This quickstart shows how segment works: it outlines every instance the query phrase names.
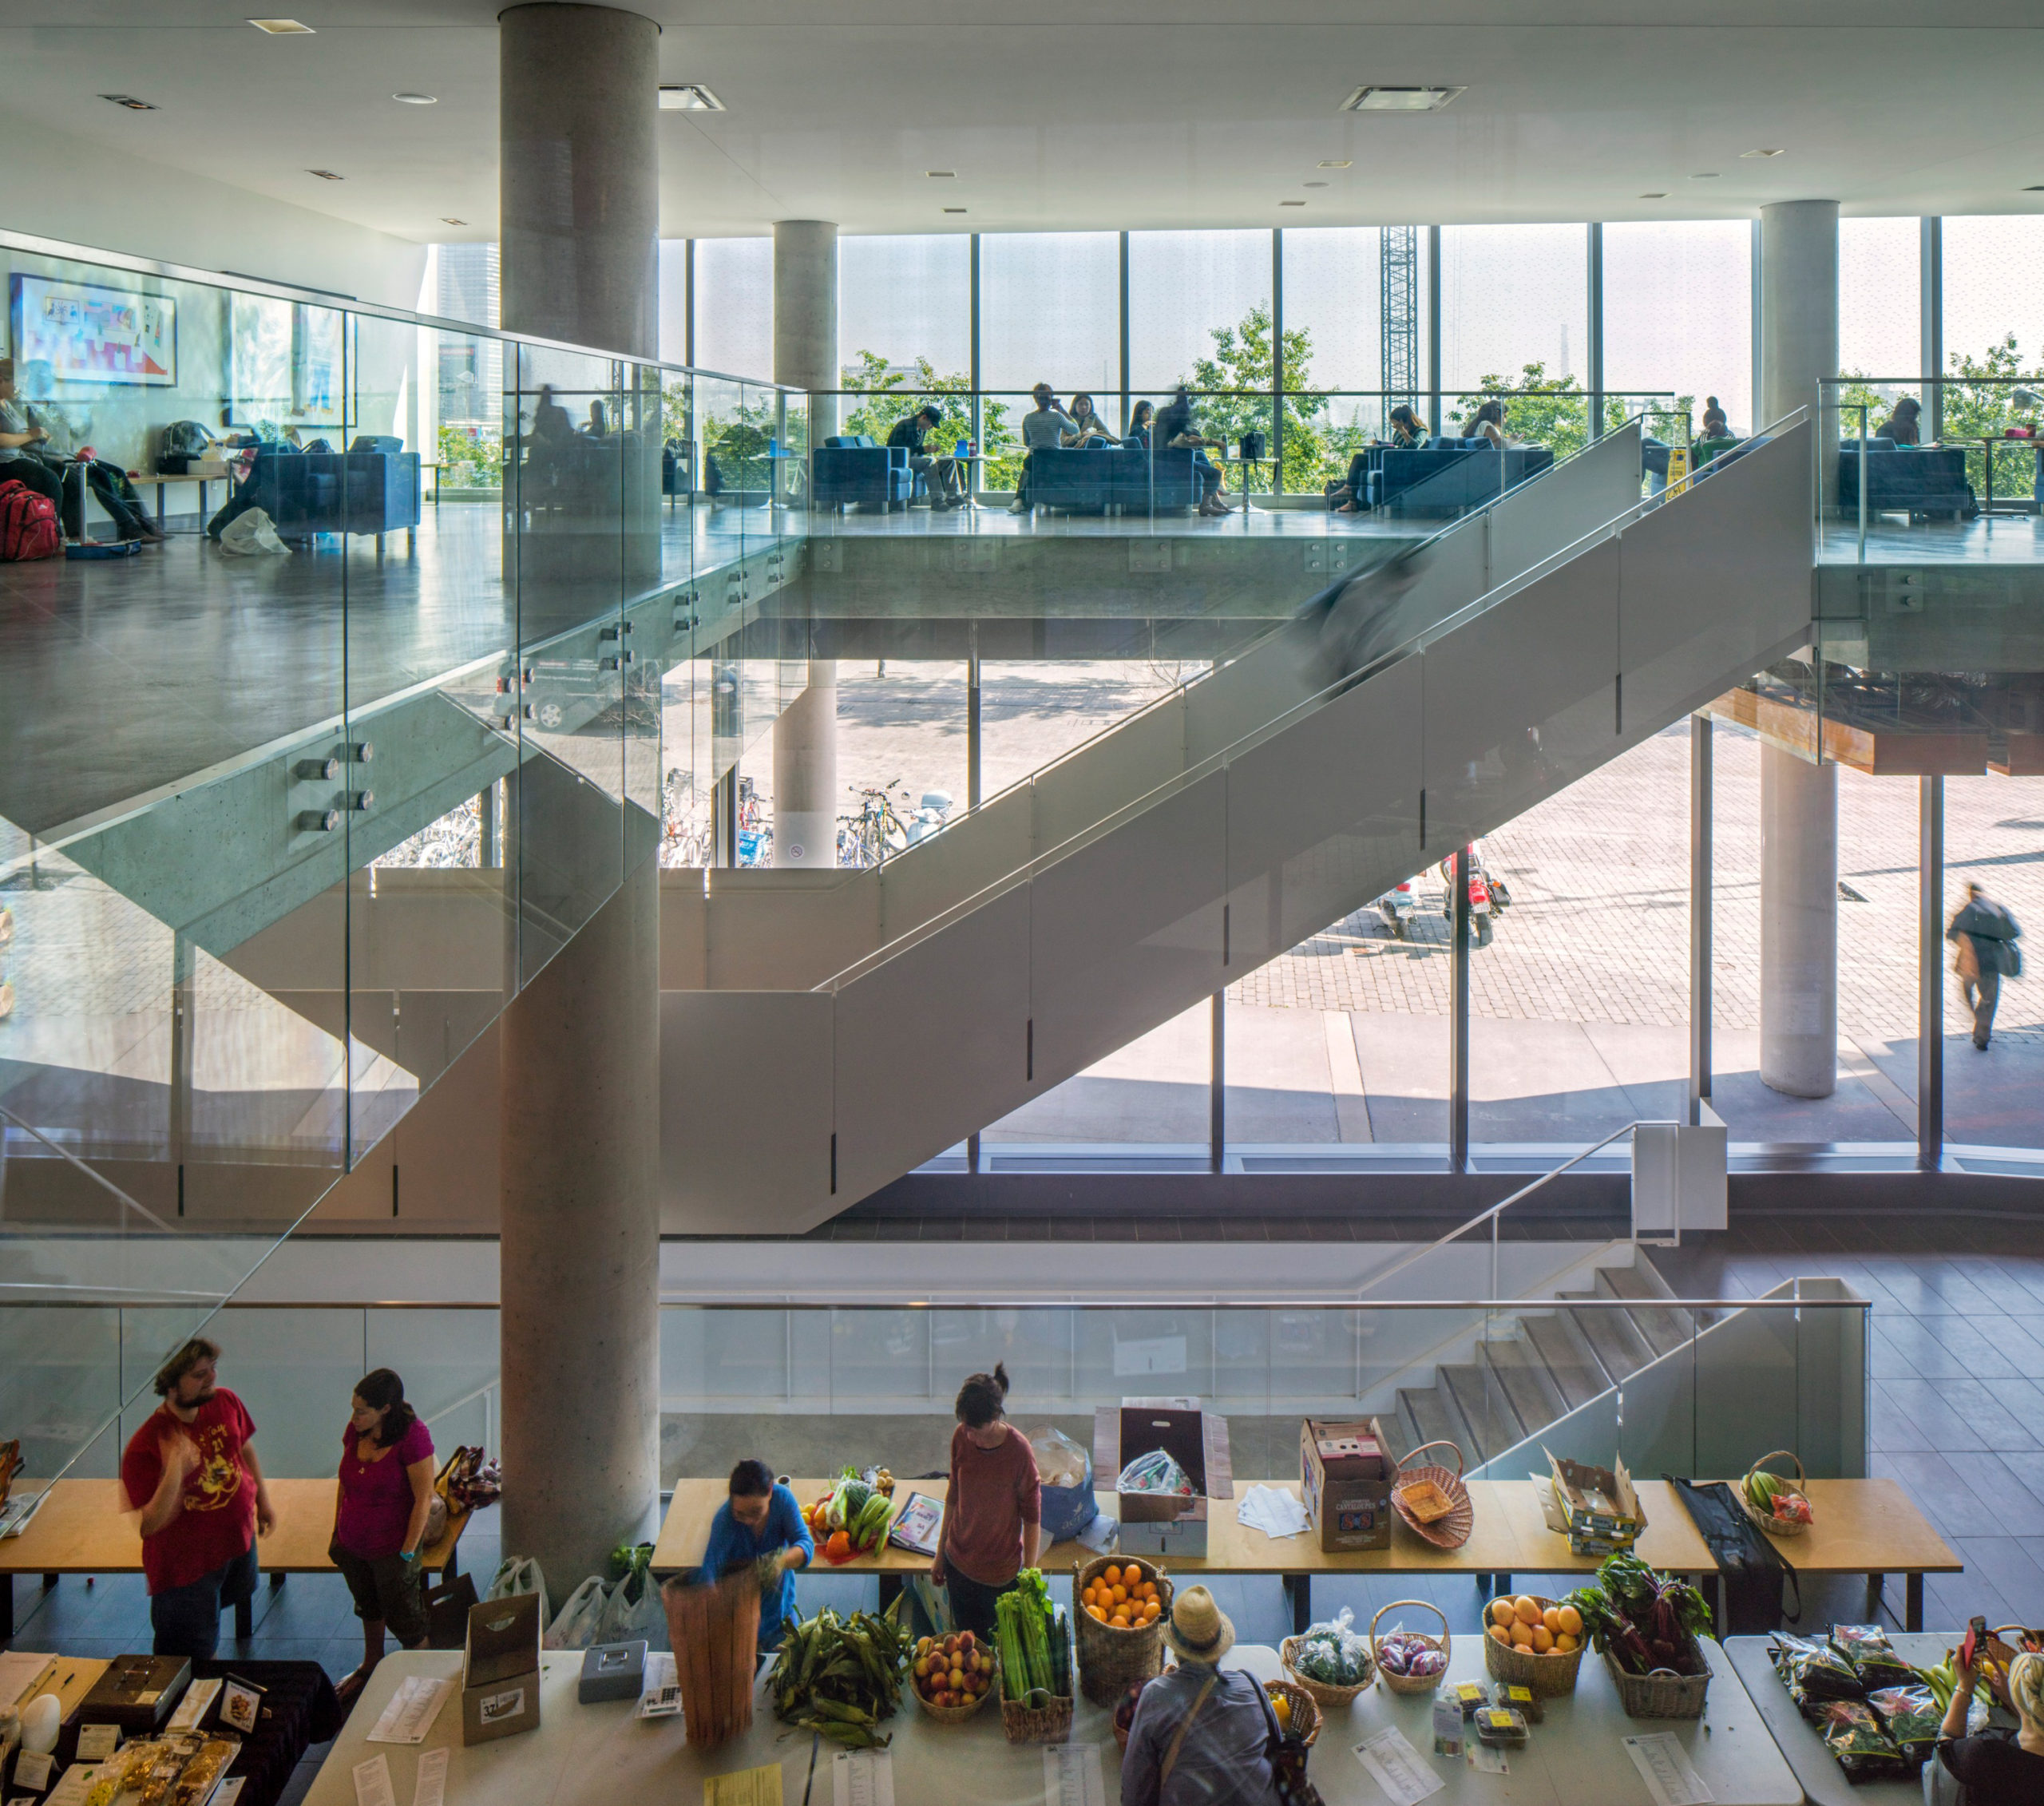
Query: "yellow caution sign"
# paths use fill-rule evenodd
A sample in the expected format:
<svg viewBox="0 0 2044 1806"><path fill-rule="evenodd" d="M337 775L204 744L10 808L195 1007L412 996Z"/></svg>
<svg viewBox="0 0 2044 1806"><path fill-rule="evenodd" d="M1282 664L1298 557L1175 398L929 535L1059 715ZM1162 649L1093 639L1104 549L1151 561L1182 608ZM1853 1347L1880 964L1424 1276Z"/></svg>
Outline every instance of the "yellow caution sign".
<svg viewBox="0 0 2044 1806"><path fill-rule="evenodd" d="M1670 448L1666 496L1671 497L1682 493L1687 486L1690 474L1689 451L1687 446L1678 445Z"/></svg>

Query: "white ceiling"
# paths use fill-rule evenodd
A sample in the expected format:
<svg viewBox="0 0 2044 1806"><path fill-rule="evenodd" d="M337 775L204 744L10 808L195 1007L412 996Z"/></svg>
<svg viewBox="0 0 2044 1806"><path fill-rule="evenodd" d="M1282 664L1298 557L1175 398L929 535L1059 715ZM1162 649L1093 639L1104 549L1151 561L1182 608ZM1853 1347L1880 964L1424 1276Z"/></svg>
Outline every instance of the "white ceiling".
<svg viewBox="0 0 2044 1806"><path fill-rule="evenodd" d="M728 113L661 115L663 236L757 233L777 218L826 218L854 232L1744 216L1769 200L1829 196L1856 214L2044 212L2044 14L2035 0L1975 0L1932 12L1917 0L656 0L662 80L707 83ZM265 37L221 0L0 0L0 50L13 129L41 125L415 240L497 236L497 0L295 0L313 37ZM1468 93L1436 117L1353 116L1339 105L1363 82L1467 84ZM160 110L132 113L96 97L133 93ZM438 94L430 108L394 103L398 89ZM1759 146L1785 148L1773 161L1741 160Z"/></svg>

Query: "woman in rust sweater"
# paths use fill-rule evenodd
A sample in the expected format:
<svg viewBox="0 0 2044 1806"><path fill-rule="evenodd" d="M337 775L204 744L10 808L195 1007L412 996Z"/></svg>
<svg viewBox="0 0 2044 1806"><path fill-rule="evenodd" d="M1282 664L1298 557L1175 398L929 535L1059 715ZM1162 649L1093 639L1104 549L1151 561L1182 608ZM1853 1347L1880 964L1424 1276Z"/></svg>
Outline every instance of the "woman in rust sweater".
<svg viewBox="0 0 2044 1806"><path fill-rule="evenodd" d="M948 1588L955 1626L988 1638L995 1634L996 1598L1012 1587L1020 1570L1036 1565L1040 1547L1040 1483L1033 1451L1026 1436L1004 1419L1004 1400L1010 1386L1004 1365L998 1364L992 1374L972 1375L957 1394L948 1495L938 1549L930 1571L933 1583Z"/></svg>

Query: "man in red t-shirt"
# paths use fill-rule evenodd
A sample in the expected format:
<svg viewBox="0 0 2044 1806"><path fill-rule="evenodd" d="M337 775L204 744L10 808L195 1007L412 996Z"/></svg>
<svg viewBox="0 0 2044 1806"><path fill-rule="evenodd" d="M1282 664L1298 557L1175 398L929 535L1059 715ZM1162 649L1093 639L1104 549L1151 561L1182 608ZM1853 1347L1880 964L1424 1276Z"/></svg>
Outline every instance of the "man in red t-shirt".
<svg viewBox="0 0 2044 1806"><path fill-rule="evenodd" d="M275 1522L266 1484L250 1444L256 1426L236 1394L216 1384L219 1346L202 1337L188 1341L156 1373L153 1384L163 1403L130 1439L124 1454L121 1475L130 1507L138 1514L156 1654L209 1659L216 1650L220 1610L253 1597L257 1574L255 1535L269 1535Z"/></svg>

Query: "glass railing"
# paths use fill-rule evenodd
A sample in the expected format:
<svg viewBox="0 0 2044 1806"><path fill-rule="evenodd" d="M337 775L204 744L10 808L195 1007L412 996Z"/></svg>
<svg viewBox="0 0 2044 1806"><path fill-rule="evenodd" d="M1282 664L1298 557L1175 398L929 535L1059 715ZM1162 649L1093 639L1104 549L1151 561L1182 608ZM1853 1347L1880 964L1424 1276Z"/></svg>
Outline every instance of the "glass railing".
<svg viewBox="0 0 2044 1806"><path fill-rule="evenodd" d="M13 611L0 661L0 1286L9 1305L145 1289L155 1301L107 1345L123 1397L314 1209L387 1222L420 1207L364 1156L763 733L792 688L723 682L796 574L802 523L789 506L808 439L803 394L246 280L0 234L16 308L14 402L38 438L0 468L57 505L59 555L6 566ZM0 1426L21 1368L0 1363Z"/></svg>
<svg viewBox="0 0 2044 1806"><path fill-rule="evenodd" d="M1820 382L1818 496L1820 560L1828 564L2035 563L2044 553L2038 536L2039 477L2044 466L2044 378L1967 375L1963 377L1844 378Z"/></svg>

